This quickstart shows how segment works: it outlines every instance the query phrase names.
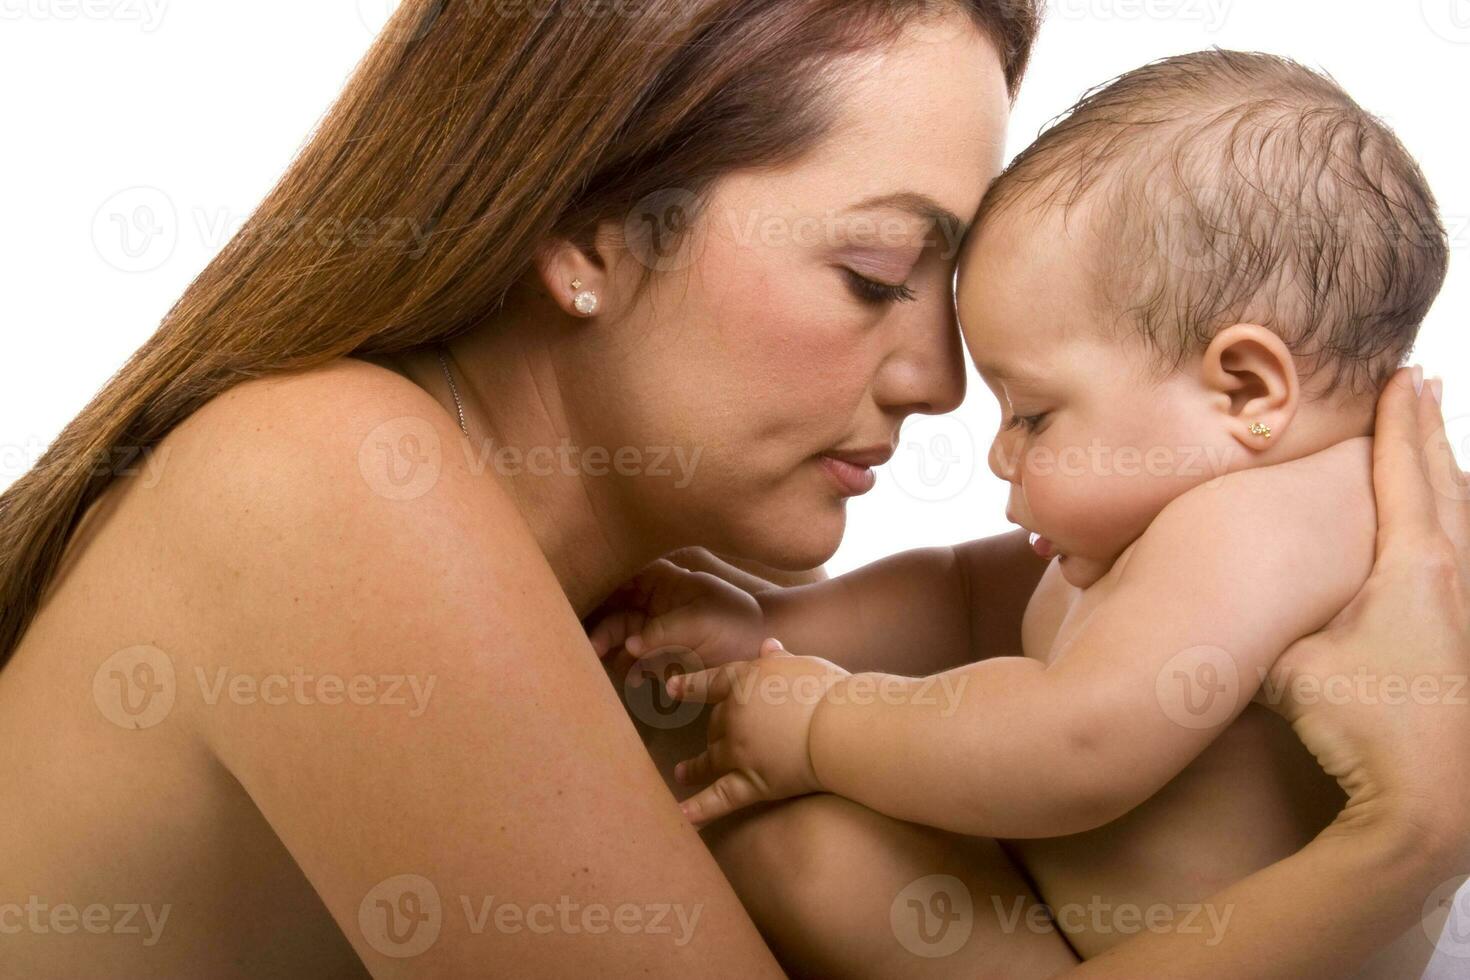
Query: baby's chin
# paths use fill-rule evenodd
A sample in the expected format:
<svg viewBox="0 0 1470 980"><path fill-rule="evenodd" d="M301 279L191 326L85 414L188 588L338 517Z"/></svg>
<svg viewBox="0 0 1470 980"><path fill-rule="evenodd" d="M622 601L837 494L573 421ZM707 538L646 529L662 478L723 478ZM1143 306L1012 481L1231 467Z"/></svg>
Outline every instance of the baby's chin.
<svg viewBox="0 0 1470 980"><path fill-rule="evenodd" d="M1100 559L1062 553L1056 558L1062 576L1067 583L1079 589L1085 589L1097 583L1110 572L1117 558Z"/></svg>

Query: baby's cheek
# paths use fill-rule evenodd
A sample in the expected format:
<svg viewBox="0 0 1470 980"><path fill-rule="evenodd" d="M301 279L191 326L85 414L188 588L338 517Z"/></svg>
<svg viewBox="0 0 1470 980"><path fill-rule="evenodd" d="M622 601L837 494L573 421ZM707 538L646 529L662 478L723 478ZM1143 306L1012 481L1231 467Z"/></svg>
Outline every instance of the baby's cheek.
<svg viewBox="0 0 1470 980"><path fill-rule="evenodd" d="M1036 494L1028 494L1028 500L1041 526L1052 529L1074 553L1099 558L1115 557L1144 530L1156 511L1149 490L1139 479L1109 470L1094 459L1089 460L1060 470L1054 478L1039 483Z"/></svg>

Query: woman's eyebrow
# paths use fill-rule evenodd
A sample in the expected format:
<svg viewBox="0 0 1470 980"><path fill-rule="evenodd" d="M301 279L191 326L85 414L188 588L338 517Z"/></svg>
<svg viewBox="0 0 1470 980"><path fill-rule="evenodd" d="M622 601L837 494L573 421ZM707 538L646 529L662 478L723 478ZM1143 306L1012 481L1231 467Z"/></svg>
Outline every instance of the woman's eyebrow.
<svg viewBox="0 0 1470 980"><path fill-rule="evenodd" d="M926 194L910 191L903 191L867 198L848 208L845 213L867 210L900 210L924 219L942 228L946 228L961 236L968 230L968 223Z"/></svg>

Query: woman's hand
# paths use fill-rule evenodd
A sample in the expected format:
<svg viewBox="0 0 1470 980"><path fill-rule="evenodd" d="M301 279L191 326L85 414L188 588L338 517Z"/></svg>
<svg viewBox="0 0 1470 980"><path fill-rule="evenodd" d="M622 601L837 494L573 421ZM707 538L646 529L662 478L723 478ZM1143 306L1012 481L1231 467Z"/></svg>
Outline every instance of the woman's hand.
<svg viewBox="0 0 1470 980"><path fill-rule="evenodd" d="M674 774L681 783L713 783L681 804L682 811L699 826L708 823L746 806L819 791L821 787L812 768L808 744L812 716L830 687L849 673L824 659L792 656L772 637L761 645L758 659L670 678L667 692L677 699L715 705L708 728L708 747L698 756L680 763Z"/></svg>
<svg viewBox="0 0 1470 980"><path fill-rule="evenodd" d="M631 667L634 662L670 649L692 651L684 666L698 669L756 657L765 632L765 616L755 596L710 573L689 571L662 559L651 564L611 596L588 620L588 638L601 659L617 654L619 667Z"/></svg>
<svg viewBox="0 0 1470 980"><path fill-rule="evenodd" d="M1331 831L1383 824L1421 839L1437 860L1447 861L1446 872L1461 871L1470 859L1470 603L1470 488L1445 437L1437 381L1415 393L1422 371L1396 374L1380 401L1375 442L1374 478L1379 524L1376 566L1360 594L1321 632L1298 641L1273 665L1270 688L1288 692L1273 708L1286 717L1325 770L1340 782L1350 799ZM1352 698L1320 696L1323 691L1343 689L1342 679L1351 679Z"/></svg>

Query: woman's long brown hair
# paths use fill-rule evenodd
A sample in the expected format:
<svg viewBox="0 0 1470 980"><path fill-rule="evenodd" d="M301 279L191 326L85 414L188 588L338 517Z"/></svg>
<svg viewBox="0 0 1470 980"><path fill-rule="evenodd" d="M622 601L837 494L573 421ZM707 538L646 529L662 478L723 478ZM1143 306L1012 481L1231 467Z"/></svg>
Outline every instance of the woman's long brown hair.
<svg viewBox="0 0 1470 980"><path fill-rule="evenodd" d="M111 461L148 451L198 408L242 380L321 365L343 356L397 353L451 338L495 316L511 287L529 271L538 247L552 240L585 241L592 229L671 189L698 197L722 174L795 160L822 137L831 114L820 63L892 37L915 19L960 6L998 47L1013 95L1039 25L1039 0L406 0L366 55L338 100L284 176L239 232L190 285L154 333L0 500L0 667L8 660L32 620L79 520L118 474ZM409 243L398 230L407 225L422 232Z"/></svg>

